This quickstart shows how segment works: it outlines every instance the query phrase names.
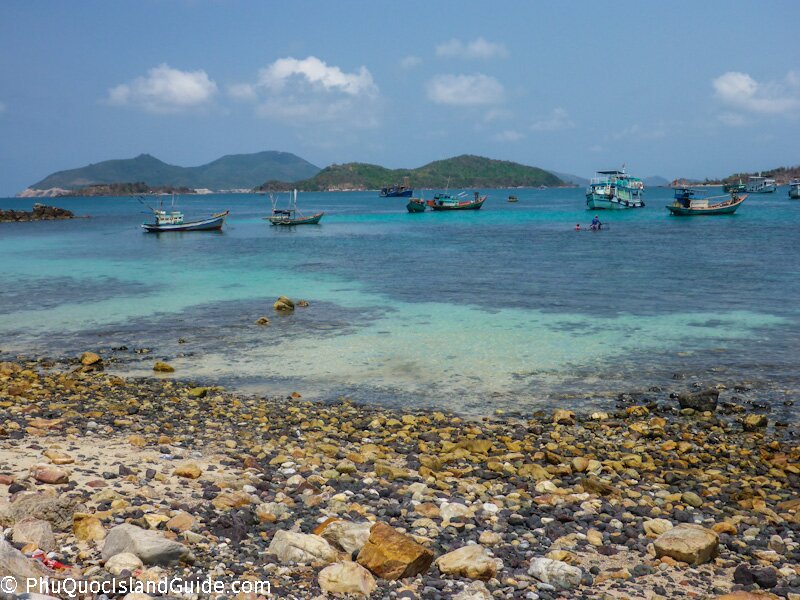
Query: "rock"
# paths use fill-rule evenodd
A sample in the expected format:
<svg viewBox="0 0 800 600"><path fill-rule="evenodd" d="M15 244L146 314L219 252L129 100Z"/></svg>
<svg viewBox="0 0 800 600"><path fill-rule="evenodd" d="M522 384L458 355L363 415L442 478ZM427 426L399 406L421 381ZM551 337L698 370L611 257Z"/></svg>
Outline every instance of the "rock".
<svg viewBox="0 0 800 600"><path fill-rule="evenodd" d="M743 426L745 431L751 432L766 427L768 423L768 419L766 415L752 414L745 417L743 421Z"/></svg>
<svg viewBox="0 0 800 600"><path fill-rule="evenodd" d="M72 515L75 510L77 501L73 498L62 496L55 497L40 493L27 493L16 496L11 504L0 504L0 525L9 526L26 518L42 519L49 522L57 530L66 530L72 526Z"/></svg>
<svg viewBox="0 0 800 600"><path fill-rule="evenodd" d="M73 532L78 539L84 541L98 541L103 540L106 536L106 532L100 520L93 516L82 513L75 513L73 516Z"/></svg>
<svg viewBox="0 0 800 600"><path fill-rule="evenodd" d="M778 582L778 574L775 568L769 567L755 567L743 562L734 570L733 578L735 583L743 585L751 585L754 583L758 584L761 589L769 589L775 587Z"/></svg>
<svg viewBox="0 0 800 600"><path fill-rule="evenodd" d="M102 362L102 358L97 354L93 352L87 351L82 354L80 358L81 364L85 366L90 366L95 365Z"/></svg>
<svg viewBox="0 0 800 600"><path fill-rule="evenodd" d="M273 306L275 311L284 312L289 312L294 311L295 305L292 300L285 296L280 296L275 302Z"/></svg>
<svg viewBox="0 0 800 600"><path fill-rule="evenodd" d="M69 472L54 466L40 465L33 468L32 475L36 481L46 484L57 485L65 484L69 482Z"/></svg>
<svg viewBox="0 0 800 600"><path fill-rule="evenodd" d="M430 567L434 557L433 552L388 525L379 522L372 526L368 541L358 554L357 562L379 577L384 579L395 580L415 576L426 571Z"/></svg>
<svg viewBox="0 0 800 600"><path fill-rule="evenodd" d="M265 316L262 316L255 321L255 324L262 326L266 326L270 325L270 319Z"/></svg>
<svg viewBox="0 0 800 600"><path fill-rule="evenodd" d="M208 387L195 387L191 388L187 391L187 395L193 398L203 398L207 396L208 392Z"/></svg>
<svg viewBox="0 0 800 600"><path fill-rule="evenodd" d="M195 523L195 519L191 514L181 511L180 511L167 521L165 525L166 529L176 532L183 532L191 530Z"/></svg>
<svg viewBox="0 0 800 600"><path fill-rule="evenodd" d="M106 570L116 576L119 576L122 571L126 570L132 573L137 570L143 568L143 562L135 554L124 552L113 556L106 561L104 566Z"/></svg>
<svg viewBox="0 0 800 600"><path fill-rule="evenodd" d="M702 498L693 492L687 491L682 494L681 497L682 502L696 508L702 507L703 503Z"/></svg>
<svg viewBox="0 0 800 600"><path fill-rule="evenodd" d="M773 594L764 592L750 592L742 590L726 594L721 596L717 596L715 600L781 600L779 597Z"/></svg>
<svg viewBox="0 0 800 600"><path fill-rule="evenodd" d="M696 392L686 392L678 394L677 399L682 409L690 408L700 412L711 411L715 411L717 406L718 400L720 393L718 389L714 388L710 388Z"/></svg>
<svg viewBox="0 0 800 600"><path fill-rule="evenodd" d="M194 463L185 463L187 464L180 465L175 469L173 474L180 477L191 479L198 479L202 475L202 471L198 465Z"/></svg>
<svg viewBox="0 0 800 600"><path fill-rule="evenodd" d="M564 590L572 589L579 586L583 575L581 569L560 561L552 560L547 558L539 557L532 559L527 573L542 582Z"/></svg>
<svg viewBox="0 0 800 600"><path fill-rule="evenodd" d="M16 583L16 588L20 591L25 590L26 580L30 578L57 577L57 574L38 561L29 559L0 536L0 583L1 581L0 594L5 594L13 590L9 585L8 576L13 577Z"/></svg>
<svg viewBox="0 0 800 600"><path fill-rule="evenodd" d="M62 465L71 464L75 462L73 457L61 451L53 449L50 449L44 452L44 456L48 458L54 465Z"/></svg>
<svg viewBox="0 0 800 600"><path fill-rule="evenodd" d="M563 409L555 409L553 416L553 422L559 424L575 424L575 413L571 411Z"/></svg>
<svg viewBox="0 0 800 600"><path fill-rule="evenodd" d="M666 556L678 561L684 562L693 565L701 564L716 556L719 543L718 535L713 531L694 524L681 524L661 534L655 541L654 545L657 559Z"/></svg>
<svg viewBox="0 0 800 600"><path fill-rule="evenodd" d="M667 531L673 528L673 524L669 521L665 519L657 518L659 519L651 519L643 522L643 526L646 536L652 538L656 538Z"/></svg>
<svg viewBox="0 0 800 600"><path fill-rule="evenodd" d="M493 531L486 530L481 533L478 540L481 545L486 546L496 546L502 543L503 539L502 535Z"/></svg>
<svg viewBox="0 0 800 600"><path fill-rule="evenodd" d="M321 536L284 530L277 530L274 535L268 549L269 553L275 554L280 562L285 563L292 562L302 564L315 563L332 563L338 559L338 552Z"/></svg>
<svg viewBox="0 0 800 600"><path fill-rule="evenodd" d="M49 552L56 549L56 544L51 525L48 521L37 519L29 518L16 523L13 528L12 535L12 541L16 544L33 544L39 549L45 552Z"/></svg>
<svg viewBox="0 0 800 600"><path fill-rule="evenodd" d="M167 373L171 373L175 371L174 367L163 361L159 360L154 363L153 367L153 371L158 372Z"/></svg>
<svg viewBox="0 0 800 600"><path fill-rule="evenodd" d="M353 594L368 597L378 588L373 576L369 571L357 563L349 562L339 562L329 565L320 571L318 578L319 585L324 592L335 594Z"/></svg>
<svg viewBox="0 0 800 600"><path fill-rule="evenodd" d="M587 542L593 546L599 547L604 545L603 536L601 532L595 529L589 529L586 534Z"/></svg>
<svg viewBox="0 0 800 600"><path fill-rule="evenodd" d="M467 516L471 514L470 508L465 505L455 502L445 502L440 507L440 514L442 521L447 522L457 518Z"/></svg>
<svg viewBox="0 0 800 600"><path fill-rule="evenodd" d="M481 545L467 545L450 552L439 557L435 562L441 572L445 574L472 579L478 579L487 581L497 575L497 563Z"/></svg>
<svg viewBox="0 0 800 600"><path fill-rule="evenodd" d="M164 538L161 534L154 531L145 530L130 524L122 524L111 529L106 538L102 552L103 559L107 560L120 553L132 553L142 560L144 564L153 565L167 565L175 563L188 555L186 547L181 543Z"/></svg>
<svg viewBox="0 0 800 600"><path fill-rule="evenodd" d="M299 307L305 308L309 307L309 302L305 300L301 299L296 303L296 306Z"/></svg>
<svg viewBox="0 0 800 600"><path fill-rule="evenodd" d="M485 584L481 581L474 581L453 597L453 600L491 600L492 596Z"/></svg>
<svg viewBox="0 0 800 600"><path fill-rule="evenodd" d="M370 522L362 522L334 521L326 526L321 535L323 538L336 547L346 552L350 555L361 550L369 538L372 525L374 525Z"/></svg>
<svg viewBox="0 0 800 600"><path fill-rule="evenodd" d="M225 510L243 507L251 504L252 500L251 495L241 490L225 490L225 491L216 496L212 501L212 505L219 510Z"/></svg>

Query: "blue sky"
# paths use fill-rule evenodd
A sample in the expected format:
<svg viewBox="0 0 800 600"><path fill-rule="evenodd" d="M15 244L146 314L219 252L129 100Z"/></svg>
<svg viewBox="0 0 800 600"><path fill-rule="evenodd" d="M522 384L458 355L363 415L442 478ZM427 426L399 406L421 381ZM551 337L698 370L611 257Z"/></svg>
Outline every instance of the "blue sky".
<svg viewBox="0 0 800 600"><path fill-rule="evenodd" d="M473 153L588 176L593 170L626 164L634 174L700 177L800 163L800 3L795 1L547 2L251 2L231 0L45 1L3 0L0 13L0 194L14 194L51 172L111 158L124 158L147 152L175 165L192 166L229 154L273 149L293 152L322 167L333 162L364 161L395 167L412 167L456 154Z"/></svg>

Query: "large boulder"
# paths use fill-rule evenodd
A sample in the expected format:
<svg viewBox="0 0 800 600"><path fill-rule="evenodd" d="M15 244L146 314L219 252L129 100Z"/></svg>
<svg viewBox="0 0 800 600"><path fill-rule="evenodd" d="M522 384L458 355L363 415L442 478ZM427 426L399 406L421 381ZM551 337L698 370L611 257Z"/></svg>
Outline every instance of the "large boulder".
<svg viewBox="0 0 800 600"><path fill-rule="evenodd" d="M13 502L0 504L0 526L10 526L21 520L29 518L48 521L57 530L63 531L72 528L73 514L77 506L77 499L64 496L57 496L41 493L25 493L15 497Z"/></svg>
<svg viewBox="0 0 800 600"><path fill-rule="evenodd" d="M333 563L339 558L338 553L322 536L307 534L284 530L277 530L272 539L268 551L276 556L283 563L292 562L302 564L315 563Z"/></svg>
<svg viewBox="0 0 800 600"><path fill-rule="evenodd" d="M56 544L51 525L48 521L29 518L18 522L14 525L12 533L12 541L16 544L26 545L27 544L34 544L39 549L45 552L49 552L56 549Z"/></svg>
<svg viewBox="0 0 800 600"><path fill-rule="evenodd" d="M273 306L275 311L282 312L290 312L295 310L295 305L293 301L289 298L285 296L280 296L275 302Z"/></svg>
<svg viewBox="0 0 800 600"><path fill-rule="evenodd" d="M378 588L373 576L369 571L357 563L349 562L338 562L327 566L319 573L318 581L322 591L333 594L352 594L368 597Z"/></svg>
<svg viewBox="0 0 800 600"><path fill-rule="evenodd" d="M478 545L467 545L439 557L435 563L441 572L445 574L472 579L489 580L496 576L498 568L496 560L491 556L486 549Z"/></svg>
<svg viewBox="0 0 800 600"><path fill-rule="evenodd" d="M684 409L689 408L702 412L715 410L717 406L720 391L714 388L710 388L695 392L687 392L679 393L677 397L680 407Z"/></svg>
<svg viewBox="0 0 800 600"><path fill-rule="evenodd" d="M379 577L390 580L396 580L415 576L426 571L430 566L434 558L433 552L416 542L408 536L383 523L377 523L372 526L367 542L358 554L357 562Z"/></svg>
<svg viewBox="0 0 800 600"><path fill-rule="evenodd" d="M564 562L541 557L532 559L527 573L542 582L563 590L572 589L579 586L582 578L582 572L580 568L572 566Z"/></svg>
<svg viewBox="0 0 800 600"><path fill-rule="evenodd" d="M694 524L681 524L660 535L654 543L657 558L666 556L678 561L684 562L693 565L698 565L706 562L716 556L718 550L719 538L716 532Z"/></svg>
<svg viewBox="0 0 800 600"><path fill-rule="evenodd" d="M334 546L346 552L350 555L361 550L369 538L372 526L372 522L363 522L333 521L325 527L321 534L321 536Z"/></svg>
<svg viewBox="0 0 800 600"><path fill-rule="evenodd" d="M6 593L10 591L9 583L4 578L9 576L13 577L16 583L17 589L21 591L25 589L26 580L30 578L40 579L46 577L58 577L57 573L44 566L41 562L27 558L24 554L0 537L0 575L3 579L3 588L0 592Z"/></svg>
<svg viewBox="0 0 800 600"><path fill-rule="evenodd" d="M120 553L131 553L141 559L144 564L153 565L168 565L173 564L188 556L188 549L181 543L167 539L155 531L145 530L130 524L122 524L111 529L106 537L102 552L102 556L105 561Z"/></svg>

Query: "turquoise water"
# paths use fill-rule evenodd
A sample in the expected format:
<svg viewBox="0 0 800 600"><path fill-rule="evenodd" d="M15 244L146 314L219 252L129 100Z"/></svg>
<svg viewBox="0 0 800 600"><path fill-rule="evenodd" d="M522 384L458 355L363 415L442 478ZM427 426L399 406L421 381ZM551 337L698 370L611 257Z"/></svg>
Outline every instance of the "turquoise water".
<svg viewBox="0 0 800 600"><path fill-rule="evenodd" d="M0 351L63 357L92 348L118 360L112 367L122 373L148 374L154 357L168 358L180 374L262 393L300 392L323 400L343 394L365 402L442 407L486 414L497 408L525 410L565 403L607 405L615 394L658 386L679 389L693 382L737 384L746 381L772 403L793 398L799 386L795 365L800 347L800 248L797 222L800 202L791 202L782 187L776 195L751 196L735 216L680 219L668 216L669 189L647 189L645 209L602 213L607 232L573 231L575 223L589 224L582 189L515 190L519 203L506 203L507 190L491 190L483 210L474 212L407 214L404 199L380 199L373 193L310 193L299 196L304 212L326 211L321 225L290 229L270 227L262 218L270 207L262 195L214 195L182 198L179 204L189 218L228 208L232 211L223 233L143 234L137 225L147 218L135 198L61 198L56 203L91 219L0 225L3 283L0 294ZM289 316L274 315L271 306L278 294L307 299L312 305ZM3 199L1 208L30 208L31 200ZM253 325L261 314L272 318L269 328Z"/></svg>

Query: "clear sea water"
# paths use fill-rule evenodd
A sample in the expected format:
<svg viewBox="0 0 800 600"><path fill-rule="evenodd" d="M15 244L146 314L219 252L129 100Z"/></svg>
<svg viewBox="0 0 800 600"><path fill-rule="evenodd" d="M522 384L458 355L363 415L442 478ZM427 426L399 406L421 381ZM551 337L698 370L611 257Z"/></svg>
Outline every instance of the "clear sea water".
<svg viewBox="0 0 800 600"><path fill-rule="evenodd" d="M180 207L189 218L228 208L232 211L223 233L143 234L138 224L149 218L134 198L67 198L50 201L91 219L0 225L2 284L0 288L0 352L7 357L16 353L60 358L93 349L114 360L110 368L119 373L149 375L154 358L168 359L182 376L267 395L295 391L322 400L345 396L364 402L448 409L486 415L497 409L526 411L558 405L610 407L619 392L685 389L694 383L750 386L750 399L780 406L797 398L800 387L800 202L789 200L785 187L771 195L751 195L735 216L676 218L666 212L670 189L647 189L645 209L600 213L609 228L601 232L574 232L575 223L589 223L582 189L491 191L483 210L473 212L408 214L403 199L381 199L374 192L300 194L301 210L327 213L319 226L275 229L261 218L269 212L269 200L257 195L212 195L180 198ZM284 317L273 313L272 303L279 294L308 300L311 306ZM0 199L1 208L30 208L33 199ZM262 314L272 319L269 328L253 324ZM509 192L519 196L518 204L506 203Z"/></svg>

